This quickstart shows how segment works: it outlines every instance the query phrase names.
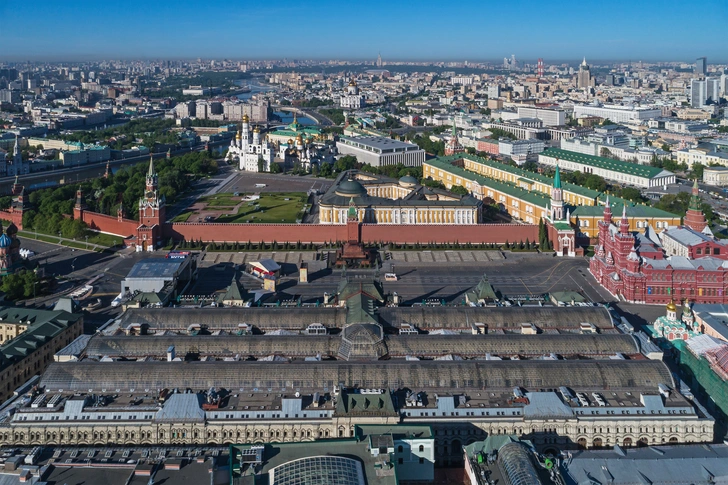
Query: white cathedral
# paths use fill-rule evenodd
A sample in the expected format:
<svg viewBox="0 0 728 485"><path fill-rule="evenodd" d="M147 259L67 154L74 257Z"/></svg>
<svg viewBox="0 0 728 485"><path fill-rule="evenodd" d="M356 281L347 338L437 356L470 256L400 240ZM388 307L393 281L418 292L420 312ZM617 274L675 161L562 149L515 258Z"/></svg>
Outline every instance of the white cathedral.
<svg viewBox="0 0 728 485"><path fill-rule="evenodd" d="M242 128L231 142L226 158L228 161L238 161L240 170L256 172L262 171L266 172L270 171L270 167L274 163L275 147L265 138L261 139L259 128L256 126L252 132L252 140L248 115L243 115ZM258 163L262 158L262 164Z"/></svg>
<svg viewBox="0 0 728 485"><path fill-rule="evenodd" d="M351 79L347 87L346 94L342 94L340 97L340 107L347 109L362 109L365 105L365 97L359 93L359 89L354 78Z"/></svg>

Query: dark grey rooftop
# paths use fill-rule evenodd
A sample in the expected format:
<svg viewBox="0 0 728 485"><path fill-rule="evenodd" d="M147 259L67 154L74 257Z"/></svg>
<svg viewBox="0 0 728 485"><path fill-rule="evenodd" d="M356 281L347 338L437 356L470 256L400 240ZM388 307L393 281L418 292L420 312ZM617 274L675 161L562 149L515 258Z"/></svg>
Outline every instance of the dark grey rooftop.
<svg viewBox="0 0 728 485"><path fill-rule="evenodd" d="M633 336L622 334L546 334L538 335L504 334L474 335L467 334L453 335L385 335L383 345L388 358L403 358L407 356L434 358L450 354L460 355L466 358L482 358L487 354L502 356L538 357L552 353L563 356L606 357L620 353L628 355L639 354L640 350ZM191 336L187 335L135 336L116 335L112 336L97 335L91 338L85 351L86 356L97 358L103 356L130 358L148 357L165 358L169 347L174 345L176 356L184 359L187 354L196 354L220 359L238 355L243 358L250 356L256 358L277 355L293 359L319 355L335 359L342 342L341 334L320 336L312 335L221 335ZM74 355L82 353L75 350Z"/></svg>
<svg viewBox="0 0 728 485"><path fill-rule="evenodd" d="M126 278L160 278L169 279L174 277L185 262L184 259L149 258L136 263L129 272Z"/></svg>
<svg viewBox="0 0 728 485"><path fill-rule="evenodd" d="M420 307L380 308L378 312L380 321L384 325L399 327L406 322L421 329L452 328L469 328L472 324L481 323L487 325L488 329L519 329L522 323L532 323L542 329L561 329L573 331L578 330L583 322L591 323L601 330L613 329L611 318L607 310L601 307L472 307Z"/></svg>
<svg viewBox="0 0 728 485"><path fill-rule="evenodd" d="M403 149L419 149L416 144L407 143L385 137L371 136L353 137L341 136L339 140L353 146L361 145L382 150Z"/></svg>
<svg viewBox="0 0 728 485"><path fill-rule="evenodd" d="M568 386L574 389L585 388L591 389L630 390L645 389L654 391L660 382L674 388L673 380L668 368L661 361L645 360L518 360L484 361L467 360L463 361L421 361L357 362L331 361L283 362L231 361L199 362L124 362L102 363L87 361L67 363L52 363L42 377L40 383L48 392L62 390L66 392L108 389L131 390L175 388L208 389L213 386L228 389L313 389L330 388L342 382L346 386L398 389L405 387L435 389L511 389L515 386L535 390Z"/></svg>
<svg viewBox="0 0 728 485"><path fill-rule="evenodd" d="M724 444L706 444L702 445L658 446L624 449L617 447L611 450L585 451L575 452L572 458L564 463L561 469L567 485L577 485L591 483L609 483L613 485L650 484L683 484L704 485L720 483L728 483L728 446Z"/></svg>
<svg viewBox="0 0 728 485"><path fill-rule="evenodd" d="M360 464L363 474L364 483L369 484L393 485L397 483L393 468L383 473L375 465L379 461L367 451L366 441L350 440L318 440L313 442L297 443L287 443L265 444L263 465L253 473L251 469L243 470L244 475L232 482L236 485L252 485L262 483L269 483L267 479L261 480L261 475L267 475L270 471L287 463L295 464L297 460L301 460L313 457L329 457L334 461L339 457L353 459ZM232 445L243 450L250 449L251 445ZM292 483L328 483L316 481L300 481ZM327 470L322 470L323 474L320 478L327 476ZM348 482L330 481L329 483L350 483ZM290 483L276 481L276 483ZM311 461L309 465L315 465ZM319 463L320 466L327 463Z"/></svg>
<svg viewBox="0 0 728 485"><path fill-rule="evenodd" d="M581 323L590 322L601 332L615 331L609 313L601 307L465 307L440 306L436 307L381 307L376 310L381 326L399 328L403 324L411 324L422 330L447 329L470 329L472 324L481 323L487 325L489 332L496 329L515 331L520 328L522 323L531 323L544 330L579 332ZM246 323L265 331L280 329L302 330L312 323L320 323L329 328L343 328L347 323L347 309L343 307L315 307L269 308L252 307L248 308L166 308L162 310L152 308L128 309L120 319L119 325L122 329L131 324L146 324L152 329L184 330L192 324L207 326L211 331L218 330L238 331L238 324Z"/></svg>

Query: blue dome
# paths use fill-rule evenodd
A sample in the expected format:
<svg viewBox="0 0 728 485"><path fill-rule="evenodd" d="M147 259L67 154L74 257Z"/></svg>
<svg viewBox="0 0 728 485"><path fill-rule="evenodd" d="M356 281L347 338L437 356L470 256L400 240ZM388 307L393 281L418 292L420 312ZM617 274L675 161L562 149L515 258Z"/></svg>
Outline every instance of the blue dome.
<svg viewBox="0 0 728 485"><path fill-rule="evenodd" d="M0 237L0 248L8 248L12 244L12 240L8 235L3 233Z"/></svg>

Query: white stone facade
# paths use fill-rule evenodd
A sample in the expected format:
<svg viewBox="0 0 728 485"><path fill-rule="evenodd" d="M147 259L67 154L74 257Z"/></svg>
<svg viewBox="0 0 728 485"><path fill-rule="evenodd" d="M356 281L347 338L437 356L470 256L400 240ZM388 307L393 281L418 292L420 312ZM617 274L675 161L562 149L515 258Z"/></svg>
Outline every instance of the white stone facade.
<svg viewBox="0 0 728 485"><path fill-rule="evenodd" d="M252 131L252 138L249 123L249 119L246 114L243 118L242 128L231 142L226 159L239 162L239 170L255 172L268 172L274 160L275 147L271 144L265 138L261 139L260 133L257 127ZM262 157L262 167L259 162Z"/></svg>

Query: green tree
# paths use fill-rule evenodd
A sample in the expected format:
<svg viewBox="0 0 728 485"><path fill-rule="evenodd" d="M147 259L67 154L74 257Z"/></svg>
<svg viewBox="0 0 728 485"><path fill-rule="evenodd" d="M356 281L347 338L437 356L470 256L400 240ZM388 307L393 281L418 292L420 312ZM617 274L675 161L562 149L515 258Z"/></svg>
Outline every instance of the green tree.
<svg viewBox="0 0 728 485"><path fill-rule="evenodd" d="M23 270L3 277L0 289L5 293L5 297L9 300L14 300L31 297L35 294L39 294L40 290L39 286L40 280L34 271Z"/></svg>
<svg viewBox="0 0 728 485"><path fill-rule="evenodd" d="M636 202L642 202L646 201L646 200L638 189L628 187L624 187L619 192L619 197Z"/></svg>
<svg viewBox="0 0 728 485"><path fill-rule="evenodd" d="M699 163L696 163L692 165L691 169L693 177L697 179L702 180L705 166Z"/></svg>
<svg viewBox="0 0 728 485"><path fill-rule="evenodd" d="M353 169L357 167L358 163L356 157L352 155L345 155L339 158L334 164L334 172L340 172Z"/></svg>
<svg viewBox="0 0 728 485"><path fill-rule="evenodd" d="M324 178L331 177L333 173L331 164L327 162L322 162L320 167L319 170L319 176L324 177Z"/></svg>
<svg viewBox="0 0 728 485"><path fill-rule="evenodd" d="M265 161L262 155L259 155L258 158L258 172L264 172L265 170Z"/></svg>
<svg viewBox="0 0 728 485"><path fill-rule="evenodd" d="M486 130L491 132L489 138L497 140L501 138L506 138L516 140L517 136L509 132L499 128L490 128Z"/></svg>
<svg viewBox="0 0 728 485"><path fill-rule="evenodd" d="M470 192L464 187L461 185L454 185L450 188L450 192L457 195L469 195Z"/></svg>
<svg viewBox="0 0 728 485"><path fill-rule="evenodd" d="M545 224L543 219L541 217L539 220L539 231L538 235L539 241L538 240L539 246L539 247L543 249L547 244L547 233Z"/></svg>
<svg viewBox="0 0 728 485"><path fill-rule="evenodd" d="M282 172L282 169L279 163L274 163L276 162L272 163L270 169L270 173L276 174Z"/></svg>
<svg viewBox="0 0 728 485"><path fill-rule="evenodd" d="M595 174L589 174L584 181L583 185L590 189L602 192L606 190L607 186L606 181L602 177Z"/></svg>

